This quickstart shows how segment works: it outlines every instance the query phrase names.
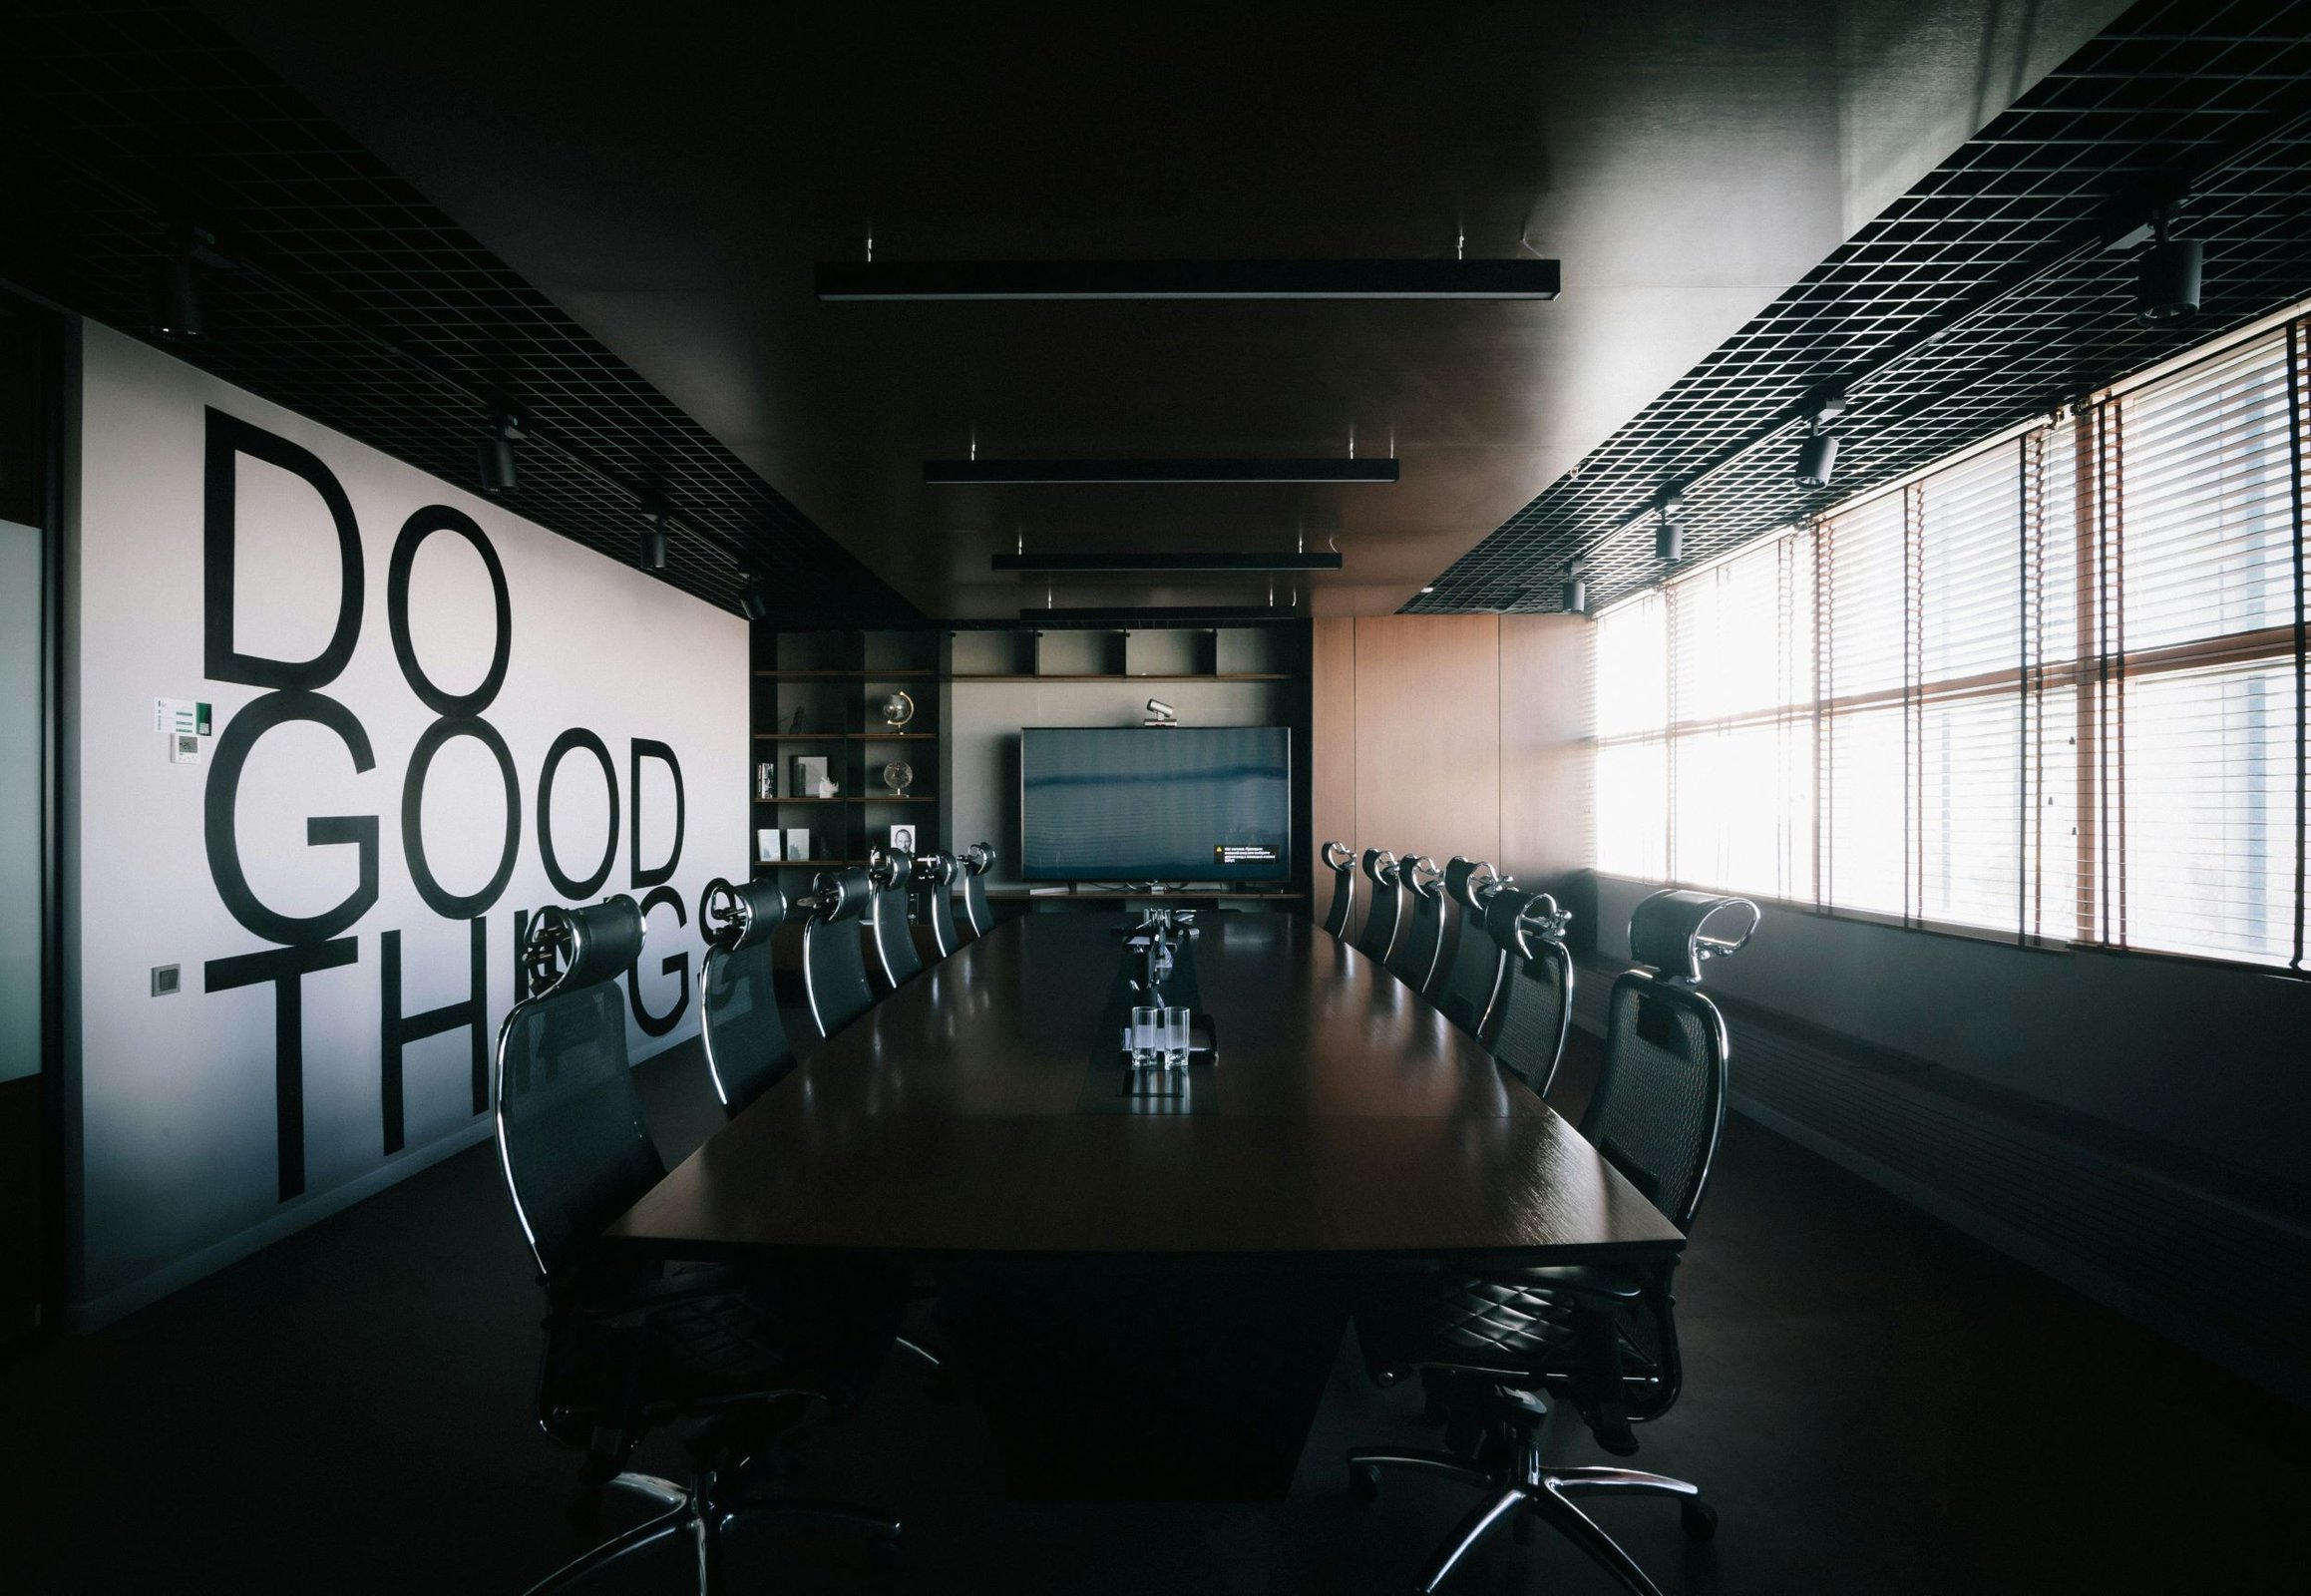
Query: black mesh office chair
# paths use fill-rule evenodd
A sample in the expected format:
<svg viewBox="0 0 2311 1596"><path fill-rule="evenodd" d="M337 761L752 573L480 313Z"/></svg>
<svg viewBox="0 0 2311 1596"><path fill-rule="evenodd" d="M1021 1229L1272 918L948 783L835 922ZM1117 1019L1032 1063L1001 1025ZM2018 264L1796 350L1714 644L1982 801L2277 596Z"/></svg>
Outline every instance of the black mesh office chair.
<svg viewBox="0 0 2311 1596"><path fill-rule="evenodd" d="M916 857L909 891L915 914L930 929L937 958L944 959L953 955L961 945L961 936L954 912L952 889L959 867L951 856L933 854Z"/></svg>
<svg viewBox="0 0 2311 1596"><path fill-rule="evenodd" d="M868 917L875 958L874 974L886 993L895 991L922 971L922 960L913 940L909 917L909 897L914 867L913 854L901 849L873 849L867 870L874 890Z"/></svg>
<svg viewBox="0 0 2311 1596"><path fill-rule="evenodd" d="M734 1116L792 1069L796 1062L776 999L771 940L788 913L785 896L775 881L767 878L736 885L717 877L701 895L697 921L707 947L700 982L700 1032L712 1084L727 1116Z"/></svg>
<svg viewBox="0 0 2311 1596"><path fill-rule="evenodd" d="M1517 1073L1537 1095L1547 1096L1562 1058L1570 1030L1574 986L1574 966L1564 938L1572 917L1550 895L1505 888L1488 895L1482 935L1506 954L1504 971L1491 1015L1478 1037L1497 1060Z"/></svg>
<svg viewBox="0 0 2311 1596"><path fill-rule="evenodd" d="M1335 874L1333 898L1323 924L1326 931L1335 937L1346 940L1348 926L1353 907L1356 857L1352 850L1338 841L1328 841L1323 845L1322 856L1324 862Z"/></svg>
<svg viewBox="0 0 2311 1596"><path fill-rule="evenodd" d="M1427 855L1400 855L1396 877L1408 896L1409 913L1393 948L1386 957L1387 969L1415 993L1426 994L1438 967L1443 937L1445 898L1442 874Z"/></svg>
<svg viewBox="0 0 2311 1596"><path fill-rule="evenodd" d="M1370 901L1363 924L1353 944L1357 951L1384 963L1393 946L1397 932L1400 908L1399 871L1395 856L1383 850L1368 849L1361 855L1360 868L1370 885Z"/></svg>
<svg viewBox="0 0 2311 1596"><path fill-rule="evenodd" d="M1350 1491L1368 1499L1384 1467L1414 1468L1478 1485L1485 1497L1430 1562L1417 1588L1432 1593L1483 1535L1506 1519L1522 1536L1535 1519L1557 1528L1636 1596L1661 1596L1651 1578L1575 1502L1586 1495L1633 1495L1677 1498L1685 1531L1697 1540L1714 1534L1718 1516L1692 1483L1621 1467L1547 1467L1541 1459L1549 1396L1572 1402L1606 1450L1625 1455L1638 1449L1630 1424L1660 1416L1678 1399L1682 1375L1670 1288L1674 1262L1652 1270L1573 1265L1372 1285L1356 1309L1357 1333L1370 1373L1385 1385L1417 1369L1430 1376L1431 1415L1446 1419L1445 1451L1362 1447L1349 1452ZM1724 1121L1729 1051L1723 1016L1696 989L1703 960L1736 952L1756 929L1757 910L1744 900L1666 891L1640 905L1630 923L1633 958L1655 969L1623 975L1611 994L1603 1070L1581 1132L1680 1229L1689 1231L1707 1186Z"/></svg>
<svg viewBox="0 0 2311 1596"><path fill-rule="evenodd" d="M1506 954L1484 929L1484 900L1507 884L1490 863L1455 857L1445 867L1444 882L1457 932L1436 998L1437 1005L1454 1024L1471 1036L1482 1037L1502 980Z"/></svg>
<svg viewBox="0 0 2311 1596"><path fill-rule="evenodd" d="M872 903L874 887L864 867L853 866L817 874L811 893L793 906L805 912L803 965L807 1007L822 1037L830 1035L865 1012L874 1002L864 964L861 930Z"/></svg>
<svg viewBox="0 0 2311 1596"><path fill-rule="evenodd" d="M740 1280L722 1271L669 1275L601 1248L601 1229L656 1184L664 1168L643 1126L625 1047L626 1006L615 981L641 953L645 928L634 900L621 896L584 909L546 908L533 920L522 958L526 998L509 1012L496 1040L496 1131L502 1169L550 1304L537 1406L546 1433L586 1453L579 1481L587 1505L612 1486L639 1495L661 1511L583 1554L533 1588L533 1594L566 1589L655 1543L679 1536L692 1542L698 1590L713 1589L721 1533L740 1513L798 1511L855 1525L895 1541L899 1525L852 1509L765 1500L738 1492L770 1441L861 1380L890 1343L867 1319L811 1315L791 1293L774 1319ZM693 1469L687 1485L622 1469L649 1429L682 1420Z"/></svg>
<svg viewBox="0 0 2311 1596"><path fill-rule="evenodd" d="M985 891L983 878L990 871L995 858L995 852L989 843L981 842L966 848L957 861L962 874L962 897L964 921L974 938L983 936L992 929L993 919Z"/></svg>

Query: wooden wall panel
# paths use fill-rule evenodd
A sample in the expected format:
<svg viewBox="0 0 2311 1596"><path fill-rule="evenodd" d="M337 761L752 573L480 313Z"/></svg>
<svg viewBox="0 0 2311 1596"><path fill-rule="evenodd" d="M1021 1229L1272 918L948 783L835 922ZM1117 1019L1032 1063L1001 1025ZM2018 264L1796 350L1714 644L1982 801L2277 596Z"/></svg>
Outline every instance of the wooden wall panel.
<svg viewBox="0 0 2311 1596"><path fill-rule="evenodd" d="M1455 853L1496 859L1501 839L1498 615L1367 615L1354 620L1355 804L1358 846L1424 851L1441 863Z"/></svg>
<svg viewBox="0 0 2311 1596"><path fill-rule="evenodd" d="M1333 838L1357 847L1356 798L1355 619L1345 616L1315 619L1313 627L1311 735L1312 837L1306 841L1312 860L1312 915L1321 922L1331 905L1333 876L1320 860L1323 842Z"/></svg>
<svg viewBox="0 0 2311 1596"><path fill-rule="evenodd" d="M1567 875L1587 868L1591 860L1594 824L1591 770L1593 621L1571 614L1500 616L1500 742L1503 774L1500 869L1526 883L1559 891Z"/></svg>

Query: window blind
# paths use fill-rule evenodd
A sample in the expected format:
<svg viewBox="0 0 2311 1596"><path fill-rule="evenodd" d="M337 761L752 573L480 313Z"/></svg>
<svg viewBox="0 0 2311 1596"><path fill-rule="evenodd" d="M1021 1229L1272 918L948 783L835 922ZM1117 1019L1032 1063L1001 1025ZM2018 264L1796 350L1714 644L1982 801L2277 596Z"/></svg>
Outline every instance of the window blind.
<svg viewBox="0 0 2311 1596"><path fill-rule="evenodd" d="M2306 933L2307 646L2304 456L2311 431L2311 318L2296 318L2141 382L2098 395L2061 420L1978 450L1609 610L1597 622L1599 867L1606 870L2016 938L2141 949L2303 969Z"/></svg>

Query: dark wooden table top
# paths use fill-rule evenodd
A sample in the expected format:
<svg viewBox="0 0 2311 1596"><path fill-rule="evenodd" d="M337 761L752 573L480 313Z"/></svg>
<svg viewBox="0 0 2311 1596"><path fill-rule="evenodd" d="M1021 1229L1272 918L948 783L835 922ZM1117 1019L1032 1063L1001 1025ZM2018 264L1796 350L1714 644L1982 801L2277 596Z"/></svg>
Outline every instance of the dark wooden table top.
<svg viewBox="0 0 2311 1596"><path fill-rule="evenodd" d="M1683 1236L1537 1096L1384 970L1295 914L1207 915L1193 955L1202 1007L1216 1016L1222 1044L1217 1112L1177 1115L1086 1113L1079 1106L1121 953L1116 916L1022 916L934 966L850 1026L717 1134L609 1228L608 1236L678 1256L734 1256L764 1249L846 1249L915 1255L1289 1256L1364 1264L1480 1254L1536 1263L1668 1256Z"/></svg>

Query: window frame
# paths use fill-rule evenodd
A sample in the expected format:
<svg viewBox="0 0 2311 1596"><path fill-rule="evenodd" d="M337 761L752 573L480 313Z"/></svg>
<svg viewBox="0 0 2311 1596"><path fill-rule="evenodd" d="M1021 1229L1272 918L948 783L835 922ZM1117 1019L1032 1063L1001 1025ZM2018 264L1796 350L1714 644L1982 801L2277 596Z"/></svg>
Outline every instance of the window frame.
<svg viewBox="0 0 2311 1596"><path fill-rule="evenodd" d="M2058 413L2019 424L1807 520L1699 565L1599 612L1600 627L1634 602L1660 603L1668 686L1661 724L1592 735L1594 750L1649 742L1660 748L1661 876L1627 874L1593 852L1598 873L1626 880L1738 893L1779 910L2058 953L2106 953L2311 979L2311 905L2304 880L2311 867L2311 609L2306 543L2306 458L2311 449L2311 305L2306 301L2117 383ZM2126 822L2122 716L2126 689L2199 672L2261 666L2293 673L2294 797L2253 878L2293 910L2291 932L2282 918L2274 957L2144 945L2127 938ZM2293 618L2129 648L2124 640L2124 430L2135 397L2261 344L2268 343L2281 367L2277 483L2280 562L2285 562L2291 521ZM1678 747L1681 738L1780 724L1809 715L1813 728L1805 787L1814 855L1809 897L1789 896L1790 868L1771 892L1695 880L1680 869ZM1680 713L1679 598L1728 564L1803 536L1812 539L1812 701L1693 718ZM2017 882L2013 918L1993 926L1924 914L1927 853L1922 739L1932 711L2004 699L2020 704L2013 794ZM1926 678L1919 605L1926 531L1920 514L1929 485L2006 450L2016 458L2015 567L2020 612L2010 662ZM1834 741L1840 721L1898 705L1904 749L1900 911L1835 902ZM1831 650L1835 536L1900 496L1902 654L1901 683L1837 693ZM2055 785L2047 730L2055 705L2067 710L2076 766ZM2075 604L2066 643L2049 656L2048 598ZM2075 804L2075 841L2048 832L2050 792ZM2045 578L2049 539L2068 537L2068 593ZM1777 822L1779 851L1805 822L1793 810ZM2053 495L2069 495L2068 513L2054 513ZM1775 649L1790 646L1785 613ZM2077 900L2067 913L2058 895L2067 889Z"/></svg>

